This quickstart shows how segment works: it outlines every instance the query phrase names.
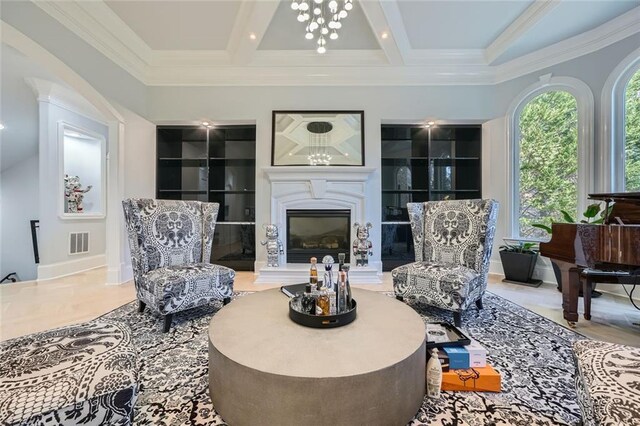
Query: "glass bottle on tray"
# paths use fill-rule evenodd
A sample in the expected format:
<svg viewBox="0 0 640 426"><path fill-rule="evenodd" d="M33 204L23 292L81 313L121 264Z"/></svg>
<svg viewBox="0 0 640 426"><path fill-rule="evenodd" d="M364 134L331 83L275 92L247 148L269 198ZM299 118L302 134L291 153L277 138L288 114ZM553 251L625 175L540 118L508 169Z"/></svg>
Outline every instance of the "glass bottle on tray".
<svg viewBox="0 0 640 426"><path fill-rule="evenodd" d="M317 258L315 257L311 257L310 262L311 264L309 276L309 282L312 286L313 287L317 286L318 282L318 273L316 263L317 265Z"/></svg>

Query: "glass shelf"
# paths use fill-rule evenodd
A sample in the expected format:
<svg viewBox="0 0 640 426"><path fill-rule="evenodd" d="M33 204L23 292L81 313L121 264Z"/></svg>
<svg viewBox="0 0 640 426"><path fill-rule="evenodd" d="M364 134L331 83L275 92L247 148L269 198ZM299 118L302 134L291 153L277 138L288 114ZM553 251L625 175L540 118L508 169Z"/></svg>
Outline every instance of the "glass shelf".
<svg viewBox="0 0 640 426"><path fill-rule="evenodd" d="M425 130L424 126L392 125L383 125L381 129L382 197L382 251L383 270L388 271L395 267L414 261L412 239L406 205L410 203L450 199L460 199L479 198L481 194L481 125L445 125Z"/></svg>
<svg viewBox="0 0 640 426"><path fill-rule="evenodd" d="M219 126L209 129L198 126L157 126L157 199L195 200L220 203L212 252L212 260L216 263L238 270L253 270L255 257L255 125L236 125L232 126Z"/></svg>

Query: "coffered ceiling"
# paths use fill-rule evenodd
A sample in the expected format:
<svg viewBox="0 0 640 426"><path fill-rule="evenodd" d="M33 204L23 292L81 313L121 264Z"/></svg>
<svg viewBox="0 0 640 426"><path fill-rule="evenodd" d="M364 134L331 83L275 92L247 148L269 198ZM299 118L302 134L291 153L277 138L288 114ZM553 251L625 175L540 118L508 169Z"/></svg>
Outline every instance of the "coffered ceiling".
<svg viewBox="0 0 640 426"><path fill-rule="evenodd" d="M595 51L640 31L640 0L505 0L495 1L473 0L354 0L354 8L344 21L338 40L329 40L325 55L316 54L314 41L304 39L304 25L297 21L290 0L241 0L157 1L99 0L41 1L34 2L44 10L146 84L151 85L348 85L489 84L503 81Z"/></svg>

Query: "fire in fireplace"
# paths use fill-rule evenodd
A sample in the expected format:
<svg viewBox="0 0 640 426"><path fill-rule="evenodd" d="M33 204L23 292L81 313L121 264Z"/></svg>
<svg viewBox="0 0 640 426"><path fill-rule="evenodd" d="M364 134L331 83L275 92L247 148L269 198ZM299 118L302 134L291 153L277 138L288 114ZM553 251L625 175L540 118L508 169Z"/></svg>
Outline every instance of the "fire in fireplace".
<svg viewBox="0 0 640 426"><path fill-rule="evenodd" d="M286 212L287 263L307 263L312 256L317 257L319 264L325 255L331 255L338 262L338 253L346 253L346 258L345 262L349 263L350 255L350 242L351 216L349 210L290 210Z"/></svg>

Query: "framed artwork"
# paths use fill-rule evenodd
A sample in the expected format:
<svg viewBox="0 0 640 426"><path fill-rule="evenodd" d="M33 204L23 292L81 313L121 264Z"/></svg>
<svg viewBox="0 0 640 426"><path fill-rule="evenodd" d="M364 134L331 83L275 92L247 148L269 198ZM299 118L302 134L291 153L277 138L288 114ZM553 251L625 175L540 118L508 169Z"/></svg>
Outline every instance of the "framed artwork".
<svg viewBox="0 0 640 426"><path fill-rule="evenodd" d="M273 111L272 122L272 166L364 166L364 111Z"/></svg>

